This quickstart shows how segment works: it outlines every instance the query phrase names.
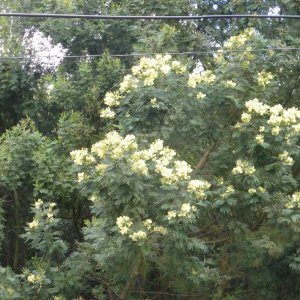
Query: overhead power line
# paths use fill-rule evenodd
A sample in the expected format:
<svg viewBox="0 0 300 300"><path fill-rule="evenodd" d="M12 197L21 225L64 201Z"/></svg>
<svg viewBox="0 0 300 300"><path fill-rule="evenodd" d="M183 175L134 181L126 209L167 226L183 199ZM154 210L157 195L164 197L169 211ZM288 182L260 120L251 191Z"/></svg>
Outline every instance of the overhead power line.
<svg viewBox="0 0 300 300"><path fill-rule="evenodd" d="M134 15L130 16L118 15L95 15L73 14L59 14L37 13L26 13L10 12L8 13L0 13L0 17L14 17L37 18L52 18L75 19L88 19L111 20L161 20L165 19L170 20L194 20L217 19L239 19L243 18L260 19L300 19L300 15L271 15L241 14L221 15L217 14L213 15L200 15L178 16L158 16L152 15L142 16Z"/></svg>
<svg viewBox="0 0 300 300"><path fill-rule="evenodd" d="M144 56L163 55L167 55L167 54L176 56L177 55L193 55L208 54L225 53L223 54L230 53L241 53L245 52L258 53L270 51L280 51L285 52L296 51L300 50L300 48L283 47L281 48L266 48L262 49L234 50L224 50L200 51L196 51L174 52L142 52L119 54L108 54L112 57L140 57ZM102 57L104 54L88 55L67 55L52 54L48 55L24 56L0 56L0 60L3 59L25 59L49 58L47 59L56 58L93 58Z"/></svg>

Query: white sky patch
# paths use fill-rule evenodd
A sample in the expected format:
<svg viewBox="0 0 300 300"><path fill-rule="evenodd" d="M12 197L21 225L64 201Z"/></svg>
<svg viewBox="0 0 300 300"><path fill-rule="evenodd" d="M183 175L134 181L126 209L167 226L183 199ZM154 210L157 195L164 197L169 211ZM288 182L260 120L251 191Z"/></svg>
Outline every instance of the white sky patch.
<svg viewBox="0 0 300 300"><path fill-rule="evenodd" d="M63 48L61 44L54 44L53 40L49 37L46 37L43 33L39 31L35 31L32 35L28 33L24 35L23 43L25 55L31 58L33 63L32 68L33 69L38 66L40 66L45 70L50 70L48 69L54 70L58 67L61 61L65 55L67 50Z"/></svg>
<svg viewBox="0 0 300 300"><path fill-rule="evenodd" d="M276 6L277 7L270 8L268 14L269 15L279 15L280 11L280 7Z"/></svg>

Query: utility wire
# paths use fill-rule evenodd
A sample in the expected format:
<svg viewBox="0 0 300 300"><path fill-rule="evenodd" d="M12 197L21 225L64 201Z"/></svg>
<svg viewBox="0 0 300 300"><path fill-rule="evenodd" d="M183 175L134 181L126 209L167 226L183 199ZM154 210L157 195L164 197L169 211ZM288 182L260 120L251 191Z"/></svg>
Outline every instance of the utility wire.
<svg viewBox="0 0 300 300"><path fill-rule="evenodd" d="M157 55L191 55L225 53L223 54L230 53L242 53L246 52L257 53L269 51L284 51L282 52L296 51L300 50L300 48L266 48L264 49L232 50L222 50L202 51L198 51L176 52L169 52L161 53L157 52L147 53L140 53L114 54L108 54L112 57L137 57ZM51 54L49 55L25 56L0 56L0 60L3 59L24 59L49 58L47 59L56 58L91 58L102 57L104 54L88 55L60 55L56 54L56 55Z"/></svg>
<svg viewBox="0 0 300 300"><path fill-rule="evenodd" d="M80 19L88 19L111 20L161 20L165 19L170 20L194 20L217 19L239 19L243 18L262 19L300 19L300 15L271 15L241 14L221 15L217 14L213 15L200 15L178 16L154 16L156 15L148 16L150 15L145 16L131 15L132 16L116 15L95 15L73 14L59 14L37 13L26 13L10 12L8 13L0 13L0 17L14 17L37 18L49 18Z"/></svg>

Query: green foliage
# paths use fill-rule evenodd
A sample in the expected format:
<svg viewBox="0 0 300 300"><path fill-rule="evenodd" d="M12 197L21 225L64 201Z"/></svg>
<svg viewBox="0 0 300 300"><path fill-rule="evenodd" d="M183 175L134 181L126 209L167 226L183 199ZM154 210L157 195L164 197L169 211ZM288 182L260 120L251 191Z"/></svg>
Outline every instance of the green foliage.
<svg viewBox="0 0 300 300"><path fill-rule="evenodd" d="M0 226L1 256L0 291L1 299L214 299L299 299L299 223L300 219L299 164L299 58L292 49L299 47L299 24L294 20L231 19L187 21L115 21L44 19L0 19L1 55L24 55L28 46L24 37L39 31L52 39L52 43L61 43L69 55L84 55L97 54L103 57L83 59L71 58L63 60L57 70L47 69L34 59L20 62L5 60L0 67L0 130L4 132L0 138ZM267 14L276 7L284 14L299 14L298 1L254 1L246 4L242 1L116 1L49 0L43 1L1 1L0 10L7 11L132 15L174 15L238 13ZM174 52L197 51L191 58L162 55L144 57L138 61L136 56L116 59L109 54L139 52ZM290 47L286 52L272 49ZM217 53L200 53L217 49Z"/></svg>

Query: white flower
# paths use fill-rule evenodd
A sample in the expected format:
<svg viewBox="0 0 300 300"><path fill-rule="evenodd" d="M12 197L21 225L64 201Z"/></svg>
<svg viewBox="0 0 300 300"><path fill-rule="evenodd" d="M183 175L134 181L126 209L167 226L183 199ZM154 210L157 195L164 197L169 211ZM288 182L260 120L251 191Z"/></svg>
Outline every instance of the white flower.
<svg viewBox="0 0 300 300"><path fill-rule="evenodd" d="M108 165L101 163L100 163L96 165L95 168L96 172L100 175L103 175L106 171L108 169Z"/></svg>
<svg viewBox="0 0 300 300"><path fill-rule="evenodd" d="M27 277L27 281L30 283L34 283L36 280L36 276L33 274L32 274Z"/></svg>
<svg viewBox="0 0 300 300"><path fill-rule="evenodd" d="M119 218L118 216L116 223L119 228L120 233L123 235L127 234L129 230L133 223L132 223L131 219L127 216L120 216Z"/></svg>
<svg viewBox="0 0 300 300"><path fill-rule="evenodd" d="M123 80L120 84L120 89L119 89L121 93L125 92L128 93L132 91L133 89L137 88L137 83L138 85L139 80L135 78L131 75L126 75Z"/></svg>
<svg viewBox="0 0 300 300"><path fill-rule="evenodd" d="M153 222L151 219L147 219L143 221L144 226L148 229L146 230L151 230Z"/></svg>
<svg viewBox="0 0 300 300"><path fill-rule="evenodd" d="M88 149L84 148L80 150L75 150L70 153L72 159L77 165L81 165L83 164L85 160L88 155Z"/></svg>
<svg viewBox="0 0 300 300"><path fill-rule="evenodd" d="M145 160L140 159L138 160L133 162L132 165L132 170L136 173L146 175L148 174L148 170Z"/></svg>
<svg viewBox="0 0 300 300"><path fill-rule="evenodd" d="M289 166L293 165L294 161L293 158L290 157L288 152L286 151L282 152L284 153L279 154L278 158L280 159L282 163Z"/></svg>
<svg viewBox="0 0 300 300"><path fill-rule="evenodd" d="M174 70L176 74L181 74L185 72L186 70L186 66L182 65L179 61L172 61L171 66L173 70Z"/></svg>
<svg viewBox="0 0 300 300"><path fill-rule="evenodd" d="M188 185L187 187L187 191L195 193L197 199L201 200L206 198L206 193L204 192L209 189L211 185L209 182L200 180L191 180Z"/></svg>
<svg viewBox="0 0 300 300"><path fill-rule="evenodd" d="M47 218L49 222L53 222L54 220L53 215L54 217L53 213L49 212L47 214Z"/></svg>
<svg viewBox="0 0 300 300"><path fill-rule="evenodd" d="M229 88L233 88L237 85L236 84L235 82L231 80L227 80L225 83L225 87Z"/></svg>
<svg viewBox="0 0 300 300"><path fill-rule="evenodd" d="M157 99L156 98L152 98L151 100L150 98L150 103L153 108L158 108L159 106L157 103Z"/></svg>
<svg viewBox="0 0 300 300"><path fill-rule="evenodd" d="M161 234L162 235L166 235L167 233L167 229L162 226L154 226L153 228L153 232L156 232Z"/></svg>
<svg viewBox="0 0 300 300"><path fill-rule="evenodd" d="M183 180L185 179L189 179L189 175L192 171L192 169L188 163L184 161L176 161L174 162L176 175L178 178L179 179Z"/></svg>
<svg viewBox="0 0 300 300"><path fill-rule="evenodd" d="M248 193L251 194L255 194L256 193L256 189L252 188L250 188L249 190L248 188Z"/></svg>
<svg viewBox="0 0 300 300"><path fill-rule="evenodd" d="M272 73L263 71L258 73L258 84L264 87L270 83L273 78L273 77Z"/></svg>
<svg viewBox="0 0 300 300"><path fill-rule="evenodd" d="M35 218L32 222L28 223L29 228L33 230L34 230L38 227L39 223L37 219L36 221Z"/></svg>
<svg viewBox="0 0 300 300"><path fill-rule="evenodd" d="M262 116L267 113L269 112L270 106L264 104L257 99L255 97L255 99L247 101L245 104L246 107L249 113L253 112Z"/></svg>
<svg viewBox="0 0 300 300"><path fill-rule="evenodd" d="M199 92L196 97L198 100L201 100L205 98L206 96L207 95L201 92Z"/></svg>
<svg viewBox="0 0 300 300"><path fill-rule="evenodd" d="M261 134L260 134L256 136L255 139L258 144L263 144L264 142L264 136Z"/></svg>
<svg viewBox="0 0 300 300"><path fill-rule="evenodd" d="M81 172L77 174L78 178L77 181L80 182L81 182L87 179L89 177L83 172Z"/></svg>
<svg viewBox="0 0 300 300"><path fill-rule="evenodd" d="M165 74L169 73L171 69L170 65L166 64L165 64L163 65L162 65L160 69L163 74Z"/></svg>
<svg viewBox="0 0 300 300"><path fill-rule="evenodd" d="M112 108L108 107L104 109L103 108L100 112L100 115L102 118L113 119L115 116L116 115L114 111L110 109Z"/></svg>
<svg viewBox="0 0 300 300"><path fill-rule="evenodd" d="M117 93L109 92L105 94L104 102L105 104L110 107L117 106L120 104L119 99L121 98L119 94Z"/></svg>
<svg viewBox="0 0 300 300"><path fill-rule="evenodd" d="M247 113L243 113L241 116L241 121L244 123L249 123L251 119L251 115Z"/></svg>
<svg viewBox="0 0 300 300"><path fill-rule="evenodd" d="M39 199L34 203L36 204L34 204L36 209L40 209L43 204L43 201L40 199Z"/></svg>
<svg viewBox="0 0 300 300"><path fill-rule="evenodd" d="M168 220L170 220L174 218L176 218L177 214L176 211L169 211L167 217Z"/></svg>
<svg viewBox="0 0 300 300"><path fill-rule="evenodd" d="M185 217L189 218L193 215L190 214L195 211L196 211L196 207L195 206L191 206L190 203L184 203L181 205L181 209L178 214L179 217Z"/></svg>
<svg viewBox="0 0 300 300"><path fill-rule="evenodd" d="M235 169L234 167L233 169L232 172L234 175L240 174L251 175L255 172L255 167L250 165L251 164L247 161L243 160L237 160Z"/></svg>
<svg viewBox="0 0 300 300"><path fill-rule="evenodd" d="M280 127L278 126L276 126L272 128L272 135L278 135L280 132Z"/></svg>
<svg viewBox="0 0 300 300"><path fill-rule="evenodd" d="M129 238L133 241L137 241L146 239L147 235L145 231L140 231L142 230L135 232L130 235L129 234Z"/></svg>

